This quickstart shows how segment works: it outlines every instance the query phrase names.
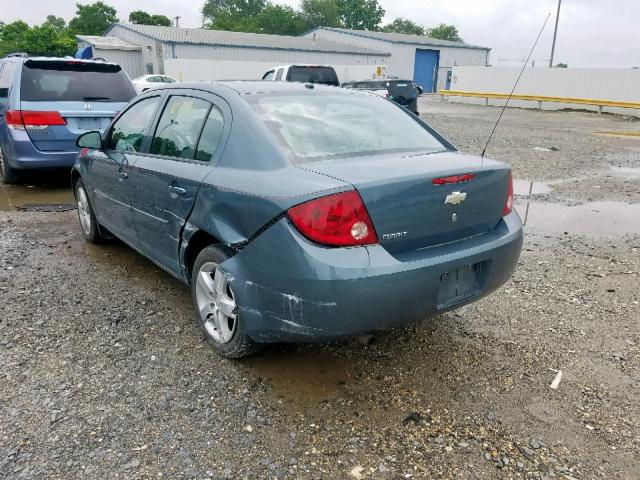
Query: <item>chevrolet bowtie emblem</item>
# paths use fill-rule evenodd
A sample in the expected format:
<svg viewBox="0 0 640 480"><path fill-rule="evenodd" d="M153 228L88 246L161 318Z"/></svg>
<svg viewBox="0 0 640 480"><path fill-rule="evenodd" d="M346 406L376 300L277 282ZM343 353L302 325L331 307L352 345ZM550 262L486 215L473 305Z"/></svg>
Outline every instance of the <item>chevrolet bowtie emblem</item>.
<svg viewBox="0 0 640 480"><path fill-rule="evenodd" d="M462 203L466 198L468 193L456 191L447 196L445 200L445 204L458 205Z"/></svg>

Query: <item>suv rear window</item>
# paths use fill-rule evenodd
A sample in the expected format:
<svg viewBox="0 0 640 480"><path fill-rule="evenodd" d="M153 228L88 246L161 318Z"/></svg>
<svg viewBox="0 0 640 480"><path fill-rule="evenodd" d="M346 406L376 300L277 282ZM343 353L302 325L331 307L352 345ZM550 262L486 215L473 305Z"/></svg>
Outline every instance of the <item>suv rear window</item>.
<svg viewBox="0 0 640 480"><path fill-rule="evenodd" d="M137 94L130 81L120 66L111 64L88 63L73 61L30 61L25 62L22 70L21 91L21 101L60 101L127 102Z"/></svg>
<svg viewBox="0 0 640 480"><path fill-rule="evenodd" d="M335 71L332 67L298 66L291 66L288 71L287 80L289 81L296 82L313 83L339 86L339 83L337 75Z"/></svg>

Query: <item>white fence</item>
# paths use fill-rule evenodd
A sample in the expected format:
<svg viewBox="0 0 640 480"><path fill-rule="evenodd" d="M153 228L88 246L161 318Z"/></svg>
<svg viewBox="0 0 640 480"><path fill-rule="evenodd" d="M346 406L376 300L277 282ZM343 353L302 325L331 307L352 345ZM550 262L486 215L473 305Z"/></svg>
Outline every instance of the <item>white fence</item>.
<svg viewBox="0 0 640 480"><path fill-rule="evenodd" d="M640 69L593 69L551 68L526 68L515 91L516 94L593 99L633 102L640 102ZM452 75L451 90L471 92L496 93L510 93L521 68L493 67L474 67L454 66ZM567 108L598 110L597 106L556 103L542 103L542 108L551 110ZM640 116L640 111L636 109L624 109L605 106L604 111L619 114ZM481 98L450 97L450 101L465 103L484 104L485 100ZM538 108L537 102L511 100L509 105L526 108ZM491 105L504 105L505 100L491 99L487 102Z"/></svg>
<svg viewBox="0 0 640 480"><path fill-rule="evenodd" d="M259 80L267 71L275 66L272 62L253 62L183 59L164 59L165 73L183 81L208 80ZM377 65L334 65L340 82L370 78L375 74Z"/></svg>

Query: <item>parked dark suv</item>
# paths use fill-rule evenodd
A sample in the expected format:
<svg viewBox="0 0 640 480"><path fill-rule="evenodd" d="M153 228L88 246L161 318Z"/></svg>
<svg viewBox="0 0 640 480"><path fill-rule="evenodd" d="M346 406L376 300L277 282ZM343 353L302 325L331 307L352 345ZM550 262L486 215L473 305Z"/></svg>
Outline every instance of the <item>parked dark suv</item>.
<svg viewBox="0 0 640 480"><path fill-rule="evenodd" d="M367 90L381 95L408 109L418 116L417 101L418 96L422 93L423 89L412 80L385 79L387 80L370 80L346 82L341 85L345 88L363 90Z"/></svg>
<svg viewBox="0 0 640 480"><path fill-rule="evenodd" d="M34 169L64 167L70 168L74 163L78 150L75 144L78 136L88 131L104 131L116 114L137 94L129 78L119 65L107 62L79 60L71 58L49 58L41 57L29 58L22 55L0 59L0 182L17 183L21 171Z"/></svg>

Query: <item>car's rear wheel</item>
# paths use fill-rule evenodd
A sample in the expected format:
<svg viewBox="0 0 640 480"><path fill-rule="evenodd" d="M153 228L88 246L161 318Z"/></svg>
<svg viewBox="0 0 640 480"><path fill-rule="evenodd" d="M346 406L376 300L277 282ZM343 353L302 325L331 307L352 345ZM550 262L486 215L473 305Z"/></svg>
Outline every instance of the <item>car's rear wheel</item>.
<svg viewBox="0 0 640 480"><path fill-rule="evenodd" d="M15 184L19 182L18 174L16 170L10 166L4 155L1 146L0 148L0 183L9 184Z"/></svg>
<svg viewBox="0 0 640 480"><path fill-rule="evenodd" d="M231 256L217 246L210 246L203 249L196 258L192 271L191 284L192 301L196 319L207 341L211 345L222 355L228 358L240 358L251 354L258 350L259 346L248 335L239 310L233 290L228 277L217 267Z"/></svg>
<svg viewBox="0 0 640 480"><path fill-rule="evenodd" d="M93 209L90 203L88 194L82 180L80 178L75 185L75 196L77 204L78 215L83 235L88 242L95 243L103 242L104 238L100 231Z"/></svg>

